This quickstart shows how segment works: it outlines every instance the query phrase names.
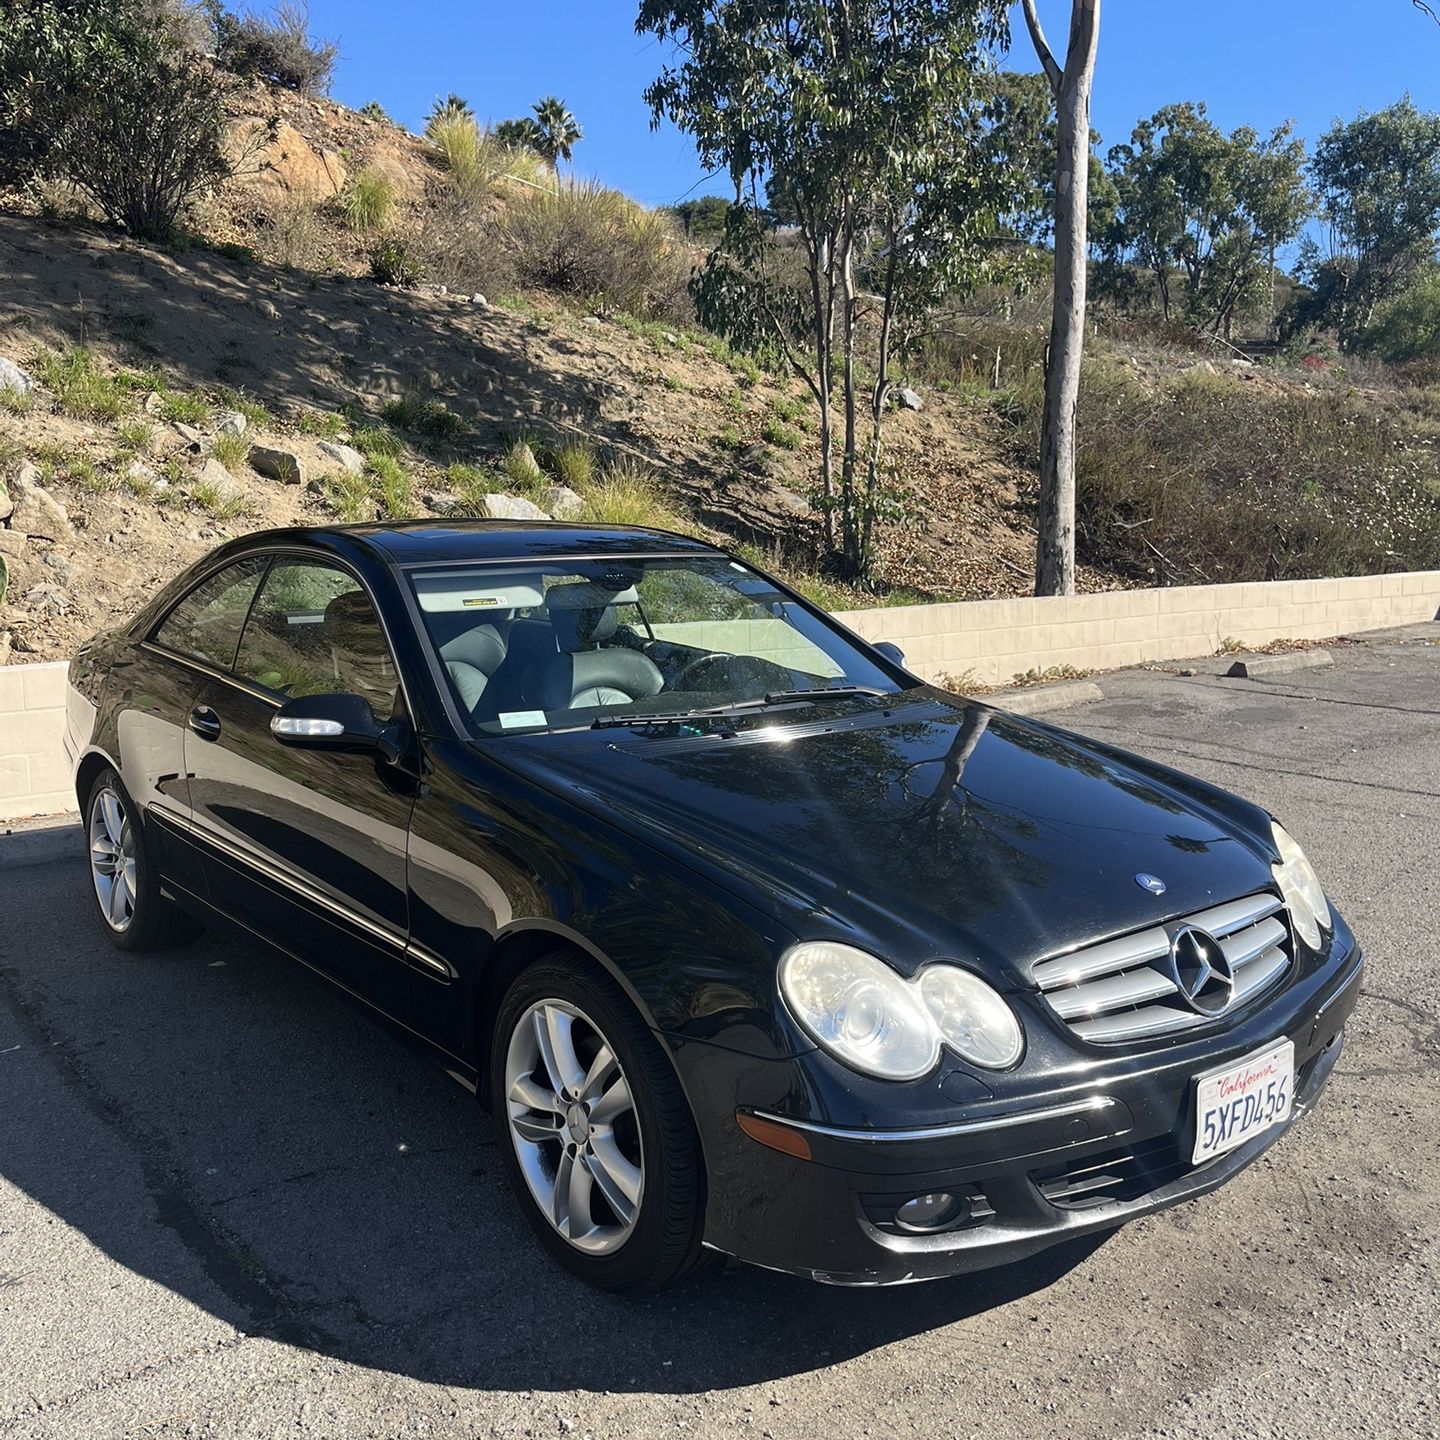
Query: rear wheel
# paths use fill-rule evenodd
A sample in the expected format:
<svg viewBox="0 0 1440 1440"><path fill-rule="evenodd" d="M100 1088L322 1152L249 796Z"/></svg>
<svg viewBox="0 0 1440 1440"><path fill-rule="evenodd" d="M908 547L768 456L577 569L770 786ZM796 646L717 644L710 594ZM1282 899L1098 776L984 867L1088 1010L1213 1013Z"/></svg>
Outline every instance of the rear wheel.
<svg viewBox="0 0 1440 1440"><path fill-rule="evenodd" d="M160 893L160 877L152 861L138 812L115 771L108 769L97 775L87 798L85 814L89 864L98 912L112 943L124 951L144 951L192 937L200 927Z"/></svg>
<svg viewBox="0 0 1440 1440"><path fill-rule="evenodd" d="M536 963L516 980L500 1006L491 1061L491 1083L507 1171L530 1223L547 1249L568 1269L596 1287L617 1291L657 1289L685 1275L699 1260L703 1209L700 1149L688 1105L660 1046L617 985L599 970L563 951Z"/></svg>

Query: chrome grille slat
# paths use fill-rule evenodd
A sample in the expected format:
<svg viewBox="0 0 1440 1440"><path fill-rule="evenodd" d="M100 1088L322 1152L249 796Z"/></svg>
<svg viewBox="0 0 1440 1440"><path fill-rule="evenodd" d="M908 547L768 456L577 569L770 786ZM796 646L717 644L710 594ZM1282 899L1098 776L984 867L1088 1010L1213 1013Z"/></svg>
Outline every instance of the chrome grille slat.
<svg viewBox="0 0 1440 1440"><path fill-rule="evenodd" d="M1172 932L1184 924L1209 932L1220 944L1235 976L1233 1009L1253 999L1281 977L1290 965L1290 934L1280 897L1263 892L1034 964L1032 975L1055 1014L1079 1037L1094 1043L1111 1044L1178 1033L1211 1022L1212 1018L1195 1012L1177 991L1166 964Z"/></svg>

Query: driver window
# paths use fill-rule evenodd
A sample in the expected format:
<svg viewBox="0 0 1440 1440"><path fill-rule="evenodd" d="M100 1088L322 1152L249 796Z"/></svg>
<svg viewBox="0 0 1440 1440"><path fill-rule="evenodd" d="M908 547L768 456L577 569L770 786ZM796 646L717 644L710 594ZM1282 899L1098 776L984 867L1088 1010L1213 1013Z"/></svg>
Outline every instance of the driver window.
<svg viewBox="0 0 1440 1440"><path fill-rule="evenodd" d="M268 560L266 556L252 556L225 567L203 581L176 605L154 633L154 641L178 653L205 661L221 669L229 670L234 659L242 628Z"/></svg>
<svg viewBox="0 0 1440 1440"><path fill-rule="evenodd" d="M640 607L655 638L721 655L753 657L818 678L835 678L845 673L839 664L793 626L784 614L785 598L767 586L763 595L750 596L690 568L656 568L649 569L637 587Z"/></svg>
<svg viewBox="0 0 1440 1440"><path fill-rule="evenodd" d="M286 697L330 693L354 693L367 700L378 719L388 719L397 709L398 676L376 611L358 580L339 568L321 561L276 558L254 605L236 656L235 674Z"/></svg>

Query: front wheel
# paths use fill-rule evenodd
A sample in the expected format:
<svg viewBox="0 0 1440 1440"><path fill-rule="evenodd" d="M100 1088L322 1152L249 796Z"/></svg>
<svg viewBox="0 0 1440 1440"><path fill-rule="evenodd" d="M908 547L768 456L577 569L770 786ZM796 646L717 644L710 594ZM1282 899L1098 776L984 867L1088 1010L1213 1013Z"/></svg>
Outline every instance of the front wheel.
<svg viewBox="0 0 1440 1440"><path fill-rule="evenodd" d="M528 1219L545 1247L568 1269L594 1286L613 1291L659 1289L690 1271L700 1257L703 1202L700 1149L689 1107L660 1046L617 985L600 971L563 951L538 962L515 981L500 1007L491 1060L491 1091L507 1172Z"/></svg>
<svg viewBox="0 0 1440 1440"><path fill-rule="evenodd" d="M95 779L86 802L86 835L93 890L99 914L113 944L124 951L143 951L189 938L199 931L194 922L161 894L159 874L151 858L139 813L116 773L108 768Z"/></svg>

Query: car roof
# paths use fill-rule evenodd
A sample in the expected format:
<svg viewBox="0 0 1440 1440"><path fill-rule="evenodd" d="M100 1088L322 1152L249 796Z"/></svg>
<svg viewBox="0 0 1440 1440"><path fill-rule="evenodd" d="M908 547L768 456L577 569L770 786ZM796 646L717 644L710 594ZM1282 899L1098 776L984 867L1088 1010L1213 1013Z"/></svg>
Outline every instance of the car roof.
<svg viewBox="0 0 1440 1440"><path fill-rule="evenodd" d="M288 542L313 543L329 549L371 551L390 563L400 565L560 558L599 558L646 554L718 555L722 550L684 535L639 527L500 520L419 520L289 529L254 533L243 538L246 548Z"/></svg>

